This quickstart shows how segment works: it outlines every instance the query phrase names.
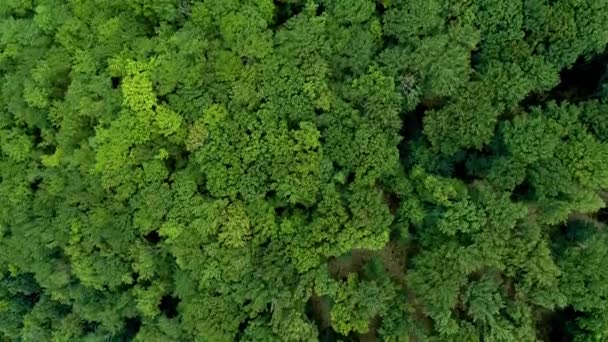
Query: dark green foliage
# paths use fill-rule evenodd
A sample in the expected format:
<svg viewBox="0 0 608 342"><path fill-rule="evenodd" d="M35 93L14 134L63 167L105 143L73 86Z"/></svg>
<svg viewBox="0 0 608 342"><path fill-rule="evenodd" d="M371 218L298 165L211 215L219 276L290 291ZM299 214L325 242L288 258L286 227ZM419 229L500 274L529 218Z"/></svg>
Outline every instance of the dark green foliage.
<svg viewBox="0 0 608 342"><path fill-rule="evenodd" d="M0 0L0 341L538 341L563 337L579 341L608 340L608 241L605 202L608 198L608 91L607 80L608 4L598 0L407 0L131 0L30 1Z"/></svg>

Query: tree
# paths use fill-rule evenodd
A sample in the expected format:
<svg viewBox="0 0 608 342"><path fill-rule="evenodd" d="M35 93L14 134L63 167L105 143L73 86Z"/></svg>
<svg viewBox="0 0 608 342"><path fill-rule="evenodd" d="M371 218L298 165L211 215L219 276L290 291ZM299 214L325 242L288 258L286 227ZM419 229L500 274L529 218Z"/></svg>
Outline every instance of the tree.
<svg viewBox="0 0 608 342"><path fill-rule="evenodd" d="M21 341L111 340L312 341L374 338L387 341L546 341L566 327L573 341L605 340L608 311L604 282L608 143L606 86L608 5L598 0L457 1L431 0L246 0L78 0L4 0L0 8L0 339Z"/></svg>

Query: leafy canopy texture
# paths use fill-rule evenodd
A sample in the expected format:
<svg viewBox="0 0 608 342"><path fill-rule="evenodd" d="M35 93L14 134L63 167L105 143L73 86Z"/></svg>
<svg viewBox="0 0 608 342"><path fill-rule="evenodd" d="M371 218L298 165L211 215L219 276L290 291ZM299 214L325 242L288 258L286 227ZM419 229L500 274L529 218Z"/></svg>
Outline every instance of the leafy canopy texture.
<svg viewBox="0 0 608 342"><path fill-rule="evenodd" d="M0 341L487 341L608 341L608 126L608 2L601 0L97 0L1 0L0 5Z"/></svg>

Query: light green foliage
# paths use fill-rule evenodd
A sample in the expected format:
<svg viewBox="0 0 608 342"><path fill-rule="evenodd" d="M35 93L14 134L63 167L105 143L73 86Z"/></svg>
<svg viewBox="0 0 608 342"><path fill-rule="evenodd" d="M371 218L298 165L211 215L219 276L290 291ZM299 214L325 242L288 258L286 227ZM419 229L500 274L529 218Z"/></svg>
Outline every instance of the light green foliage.
<svg viewBox="0 0 608 342"><path fill-rule="evenodd" d="M329 341L378 339L384 341L537 341L560 332L554 321L567 327L566 337L579 342L607 339L605 202L608 198L608 140L606 84L608 6L604 1L584 0L527 1L361 0L132 0L4 0L0 6L0 341Z"/></svg>
<svg viewBox="0 0 608 342"><path fill-rule="evenodd" d="M332 325L340 334L347 334L351 331L362 333L368 332L371 319L378 315L385 315L388 309L388 306L394 298L394 290L390 284L379 284L374 281L373 282L359 281L356 275L352 275L344 282L330 285L330 289L322 289L319 294L329 297L334 303L331 309L331 314Z"/></svg>

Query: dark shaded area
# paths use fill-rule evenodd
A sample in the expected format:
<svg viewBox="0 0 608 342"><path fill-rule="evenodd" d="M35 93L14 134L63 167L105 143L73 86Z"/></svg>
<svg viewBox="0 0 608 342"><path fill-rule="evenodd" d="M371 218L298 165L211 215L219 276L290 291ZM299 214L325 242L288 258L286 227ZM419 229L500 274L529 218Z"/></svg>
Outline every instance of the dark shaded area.
<svg viewBox="0 0 608 342"><path fill-rule="evenodd" d="M177 316L178 315L178 311L177 309L180 302L181 301L177 298L169 295L166 295L162 297L159 307L159 310L168 318L173 318Z"/></svg>
<svg viewBox="0 0 608 342"><path fill-rule="evenodd" d="M375 5L375 11L378 16L383 16L386 11L387 8L384 5L384 1L380 0L376 0Z"/></svg>
<svg viewBox="0 0 608 342"><path fill-rule="evenodd" d="M41 297L41 292L32 292L34 293L30 293L24 296L25 298L26 303L28 303L30 307L34 307L39 301Z"/></svg>
<svg viewBox="0 0 608 342"><path fill-rule="evenodd" d="M411 269L415 267L415 257L422 252L422 248L420 244L419 243L414 241L415 237L416 233L416 227L412 227L411 229L412 231L411 235L414 236L414 237L412 237L413 242L409 244L406 250L405 255L406 253L405 260L405 265L404 269Z"/></svg>
<svg viewBox="0 0 608 342"><path fill-rule="evenodd" d="M66 260L70 259L66 256L61 248L56 247L52 249L48 255L49 258L57 260Z"/></svg>
<svg viewBox="0 0 608 342"><path fill-rule="evenodd" d="M399 217L395 217L397 218L393 221L393 226L389 234L389 241L400 242L408 241L410 236L409 235L409 225L403 224Z"/></svg>
<svg viewBox="0 0 608 342"><path fill-rule="evenodd" d="M95 332L98 328L100 324L98 323L100 322L86 321L83 324L83 332L85 335L91 333Z"/></svg>
<svg viewBox="0 0 608 342"><path fill-rule="evenodd" d="M279 198L275 190L269 190L271 191L267 191L265 196L265 200L272 204L274 208L275 214L277 217L281 217L285 215L288 210L288 203L285 201Z"/></svg>
<svg viewBox="0 0 608 342"><path fill-rule="evenodd" d="M156 94L157 100L157 102L161 104L167 104L169 102L168 99L168 94L158 94L157 96Z"/></svg>
<svg viewBox="0 0 608 342"><path fill-rule="evenodd" d="M161 238L158 232L159 231L153 230L144 236L144 239L148 242L154 245L160 242L161 240Z"/></svg>
<svg viewBox="0 0 608 342"><path fill-rule="evenodd" d="M399 45L400 43L398 38L392 35L384 35L382 38L382 42L379 51L382 51Z"/></svg>
<svg viewBox="0 0 608 342"><path fill-rule="evenodd" d="M567 240L562 248L566 248L570 245L583 242L593 237L597 232L598 227L594 224L593 219L583 214L575 213L570 215L568 222L564 224L560 225L560 233L559 237Z"/></svg>
<svg viewBox="0 0 608 342"><path fill-rule="evenodd" d="M35 147L36 146L37 146L43 142L42 132L40 128L38 127L34 127L29 130L28 131L28 135L32 137L33 137Z"/></svg>
<svg viewBox="0 0 608 342"><path fill-rule="evenodd" d="M70 72L69 74L70 69L65 67L53 81L51 91L49 95L50 98L63 100L66 94L71 83Z"/></svg>
<svg viewBox="0 0 608 342"><path fill-rule="evenodd" d="M43 291L36 281L32 273L26 273L15 276L5 276L0 279L0 288L4 291L8 290L8 292L3 292L4 295L8 297L15 296L30 308L32 308L40 299Z"/></svg>
<svg viewBox="0 0 608 342"><path fill-rule="evenodd" d="M11 228L9 227L5 227L2 233L1 235L0 233L0 238L7 238L7 239L13 236L13 232ZM1 183L1 178L0 181Z"/></svg>
<svg viewBox="0 0 608 342"><path fill-rule="evenodd" d="M468 323L469 324L474 325L475 323L473 319L470 315L468 311L468 309L464 302L462 300L458 300L452 311L455 318L459 321L463 321Z"/></svg>
<svg viewBox="0 0 608 342"><path fill-rule="evenodd" d="M480 150L466 149L465 151L467 154L465 164L465 168L469 179L474 179L485 178L489 173L496 158L497 150L496 146L486 145Z"/></svg>
<svg viewBox="0 0 608 342"><path fill-rule="evenodd" d="M267 190L265 197L267 200L271 200L275 198L277 195L276 191L274 190L269 190L268 192Z"/></svg>
<svg viewBox="0 0 608 342"><path fill-rule="evenodd" d="M139 278L139 274L137 274L137 285L138 285L143 288L147 288L151 286L152 286L152 281L150 279L140 280Z"/></svg>
<svg viewBox="0 0 608 342"><path fill-rule="evenodd" d="M354 182L355 178L355 172L349 172L346 177L345 180L345 184L352 184Z"/></svg>
<svg viewBox="0 0 608 342"><path fill-rule="evenodd" d="M422 134L424 113L431 108L427 105L421 102L413 111L404 115L402 119L403 122L400 133L402 137L402 141L401 144L405 146L407 142L420 137Z"/></svg>
<svg viewBox="0 0 608 342"><path fill-rule="evenodd" d="M470 63L472 69L479 72L482 58L480 49L471 52ZM479 78L477 77L479 76L474 73L473 73L472 77Z"/></svg>
<svg viewBox="0 0 608 342"><path fill-rule="evenodd" d="M565 248L568 243L576 237L571 234L568 234L572 231L569 229L569 225L573 222L562 222L554 227L550 232L551 239L554 243L552 246L557 256L561 253L561 249Z"/></svg>
<svg viewBox="0 0 608 342"><path fill-rule="evenodd" d="M56 148L58 148L54 145L46 145L42 147L39 147L43 154L48 155L52 155L56 152Z"/></svg>
<svg viewBox="0 0 608 342"><path fill-rule="evenodd" d="M259 248L262 254L263 254L267 251L268 251L271 245L271 240L269 239L267 239L259 245Z"/></svg>
<svg viewBox="0 0 608 342"><path fill-rule="evenodd" d="M159 20L154 12L155 11L146 11L143 16L138 16L134 18L137 21L142 25L143 31L146 38L152 38L156 36L156 23ZM149 57L149 53L146 53L146 57Z"/></svg>
<svg viewBox="0 0 608 342"><path fill-rule="evenodd" d="M351 342L360 341L353 335L355 334L351 334L348 336L341 335L331 328L327 328L322 331L320 331L319 336L319 341L322 342Z"/></svg>
<svg viewBox="0 0 608 342"><path fill-rule="evenodd" d="M30 184L30 189L32 192L32 193L36 192L39 188L41 183L42 183L42 178L38 177L39 178L35 178Z"/></svg>
<svg viewBox="0 0 608 342"><path fill-rule="evenodd" d="M569 342L574 340L573 330L576 324L575 322L577 318L581 317L581 313L577 312L570 306L550 314L546 319L544 323L544 336L542 336L542 341L553 342Z"/></svg>
<svg viewBox="0 0 608 342"><path fill-rule="evenodd" d="M6 14L15 19L30 19L34 17L37 13L36 12L33 8L35 7L33 5L32 8L28 8L24 9L22 8L12 9L6 13Z"/></svg>
<svg viewBox="0 0 608 342"><path fill-rule="evenodd" d="M294 211L306 212L308 211L308 207L305 205L301 203L297 203L293 205L293 206Z"/></svg>
<svg viewBox="0 0 608 342"><path fill-rule="evenodd" d="M454 178L457 178L464 181L468 183L470 180L470 176L467 169L467 160L466 158L462 158L455 161L453 165L453 171L452 173Z"/></svg>
<svg viewBox="0 0 608 342"><path fill-rule="evenodd" d="M46 143L44 138L43 133L41 128L37 126L27 127L26 131L27 135L33 139L33 145L37 147L43 154L47 155L51 155L55 153L56 146Z"/></svg>
<svg viewBox="0 0 608 342"><path fill-rule="evenodd" d="M325 11L325 6L321 3L319 4L317 4L316 12L316 16L321 16Z"/></svg>
<svg viewBox="0 0 608 342"><path fill-rule="evenodd" d="M113 89L117 89L120 86L121 82L121 78L117 77L111 77L111 85Z"/></svg>
<svg viewBox="0 0 608 342"><path fill-rule="evenodd" d="M604 55L600 55L590 60L580 57L571 68L563 70L560 74L561 83L550 92L555 100L563 99L568 99L572 101L581 100L594 95L600 83L600 81L606 72L606 65L608 61L608 56Z"/></svg>
<svg viewBox="0 0 608 342"><path fill-rule="evenodd" d="M435 98L431 99L425 99L418 104L413 111L402 114L402 125L400 133L402 140L399 147L400 151L407 151L407 147L411 141L419 139L423 137L424 121L424 116L427 111L440 109L445 104L445 99L439 98ZM407 158L402 154L402 160Z"/></svg>
<svg viewBox="0 0 608 342"><path fill-rule="evenodd" d="M314 295L310 297L306 303L305 308L305 314L308 319L315 322L317 326L317 327L321 327L322 323L319 315L318 314L316 306L318 306L319 297L315 295Z"/></svg>
<svg viewBox="0 0 608 342"><path fill-rule="evenodd" d="M138 283L140 275L139 272L132 272L131 276L133 280L133 283Z"/></svg>
<svg viewBox="0 0 608 342"><path fill-rule="evenodd" d="M522 201L530 198L533 194L533 188L531 184L529 183L528 179L526 179L521 183L517 185L516 185L510 197L512 201Z"/></svg>
<svg viewBox="0 0 608 342"><path fill-rule="evenodd" d="M470 149L461 151L454 155L454 159L450 163L451 168L450 173L445 176L459 179L466 183L471 183L482 177L479 173L477 168L479 167L479 161L491 158L491 151L485 147L481 151Z"/></svg>
<svg viewBox="0 0 608 342"><path fill-rule="evenodd" d="M596 217L598 221L608 224L608 209L607 207L603 207L605 208L601 208L596 214Z"/></svg>
<svg viewBox="0 0 608 342"><path fill-rule="evenodd" d="M237 332L233 340L234 341L242 341L246 330L247 330L250 321L253 319L257 318L260 314L256 315L258 316L253 317L249 317L249 316L243 321L239 324ZM272 309L271 303L267 303L264 313L270 313ZM251 302L250 298L243 303L243 306L248 306Z"/></svg>
<svg viewBox="0 0 608 342"><path fill-rule="evenodd" d="M589 59L580 56L573 66L560 72L560 84L550 91L531 93L520 103L523 108L528 108L538 106L542 106L545 102L552 101L560 102L567 101L574 103L582 101L596 96L599 87L606 74L608 62L608 54L602 54Z"/></svg>
<svg viewBox="0 0 608 342"><path fill-rule="evenodd" d="M250 319L248 316L244 321L240 322L239 326L238 327L238 331L234 339L234 341L241 341L243 338L245 332L249 323Z"/></svg>
<svg viewBox="0 0 608 342"><path fill-rule="evenodd" d="M400 204L400 200L396 194L391 193L387 193L385 191L384 195L384 198L385 202L389 208L390 214L395 215L398 209Z"/></svg>
<svg viewBox="0 0 608 342"><path fill-rule="evenodd" d="M252 64L253 64L253 59L247 56L243 56L240 58L242 66L246 66Z"/></svg>
<svg viewBox="0 0 608 342"><path fill-rule="evenodd" d="M306 303L305 311L306 317L315 324L318 330L318 334L319 341L329 342L340 341L351 341L352 339L338 333L331 327L330 316L330 305L323 298L313 294Z"/></svg>
<svg viewBox="0 0 608 342"><path fill-rule="evenodd" d="M369 250L361 249L353 249L350 253L337 257L331 257L327 262L327 266L331 276L333 279L341 281L346 281L348 277L351 273L356 273L360 275L366 265L373 256L374 258L374 252Z"/></svg>
<svg viewBox="0 0 608 342"><path fill-rule="evenodd" d="M141 318L137 317L131 317L133 318L128 318L125 322L125 329L123 337L121 340L124 341L131 341L136 336L140 329L142 324Z"/></svg>
<svg viewBox="0 0 608 342"><path fill-rule="evenodd" d="M184 169L188 163L190 154L187 150L181 150L179 151L174 151L177 153L172 153L164 162L166 167L169 174L171 174L178 170Z"/></svg>
<svg viewBox="0 0 608 342"><path fill-rule="evenodd" d="M274 208L275 212L275 215L279 217L283 216L286 210L286 207L276 207Z"/></svg>
<svg viewBox="0 0 608 342"><path fill-rule="evenodd" d="M275 19L274 23L273 28L276 29L280 27L286 23L290 18L296 16L302 11L304 7L304 2L300 1L278 0L274 0L275 10Z"/></svg>

